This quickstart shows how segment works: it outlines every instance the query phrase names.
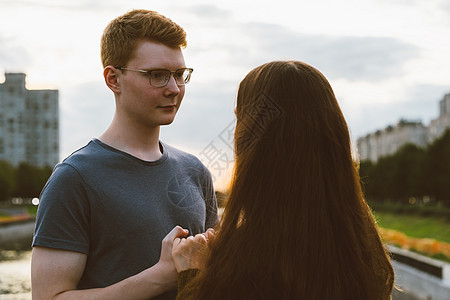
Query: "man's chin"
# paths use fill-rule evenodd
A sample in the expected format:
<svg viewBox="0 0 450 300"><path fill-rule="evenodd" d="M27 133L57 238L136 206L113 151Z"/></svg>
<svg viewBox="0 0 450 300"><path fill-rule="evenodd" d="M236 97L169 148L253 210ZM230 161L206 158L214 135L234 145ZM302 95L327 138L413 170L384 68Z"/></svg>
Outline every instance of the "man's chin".
<svg viewBox="0 0 450 300"><path fill-rule="evenodd" d="M162 126L169 125L173 123L174 119L170 120L169 120L165 122L161 122L160 126Z"/></svg>

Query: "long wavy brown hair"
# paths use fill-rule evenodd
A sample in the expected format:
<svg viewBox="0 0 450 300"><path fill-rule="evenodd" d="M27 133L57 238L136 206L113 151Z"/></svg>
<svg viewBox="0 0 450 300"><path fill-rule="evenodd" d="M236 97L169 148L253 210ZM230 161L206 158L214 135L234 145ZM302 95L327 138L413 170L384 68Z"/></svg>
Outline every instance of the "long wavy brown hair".
<svg viewBox="0 0 450 300"><path fill-rule="evenodd" d="M274 61L253 69L239 85L236 110L237 120L235 134L235 167L228 200L217 236L211 245L205 268L192 283L196 287L191 299L365 299L389 299L393 284L394 275L388 254L383 245L371 212L363 197L356 163L352 160L351 143L347 125L331 87L326 78L316 69L304 63L296 61Z"/></svg>

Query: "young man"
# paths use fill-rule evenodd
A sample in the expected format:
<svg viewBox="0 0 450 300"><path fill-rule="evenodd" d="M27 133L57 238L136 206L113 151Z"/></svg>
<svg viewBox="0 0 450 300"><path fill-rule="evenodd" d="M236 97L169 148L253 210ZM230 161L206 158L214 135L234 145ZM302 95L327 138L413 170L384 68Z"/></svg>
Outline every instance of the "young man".
<svg viewBox="0 0 450 300"><path fill-rule="evenodd" d="M105 83L115 95L116 109L112 123L102 135L74 153L57 166L43 190L37 217L32 256L32 299L140 299L174 299L176 294L176 272L171 256L171 240L189 234L180 227L188 229L190 234L201 233L218 222L217 207L210 174L200 161L193 156L171 147L159 141L160 126L169 124L173 121L181 103L192 69L186 68L181 48L186 46L186 35L183 29L169 19L155 12L144 10L134 10L114 20L106 27L101 40L101 53Z"/></svg>

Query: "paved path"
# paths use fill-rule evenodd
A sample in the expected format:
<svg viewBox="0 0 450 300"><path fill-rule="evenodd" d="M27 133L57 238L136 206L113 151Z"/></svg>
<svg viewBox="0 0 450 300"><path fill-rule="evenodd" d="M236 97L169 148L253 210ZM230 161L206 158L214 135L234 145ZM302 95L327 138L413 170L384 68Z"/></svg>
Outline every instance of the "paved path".
<svg viewBox="0 0 450 300"><path fill-rule="evenodd" d="M392 294L392 300L419 300L419 299L410 295L408 295L402 292L395 290L394 290Z"/></svg>

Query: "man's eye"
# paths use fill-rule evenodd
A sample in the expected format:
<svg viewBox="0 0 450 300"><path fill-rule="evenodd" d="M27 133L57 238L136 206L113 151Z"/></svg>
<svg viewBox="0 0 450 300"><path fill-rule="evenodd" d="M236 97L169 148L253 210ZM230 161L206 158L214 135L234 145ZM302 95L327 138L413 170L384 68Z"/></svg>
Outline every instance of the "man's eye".
<svg viewBox="0 0 450 300"><path fill-rule="evenodd" d="M175 77L180 79L184 77L184 71L179 71L174 74Z"/></svg>
<svg viewBox="0 0 450 300"><path fill-rule="evenodd" d="M152 71L150 74L151 77L155 79L157 79L166 78L167 76L167 72L161 71Z"/></svg>

